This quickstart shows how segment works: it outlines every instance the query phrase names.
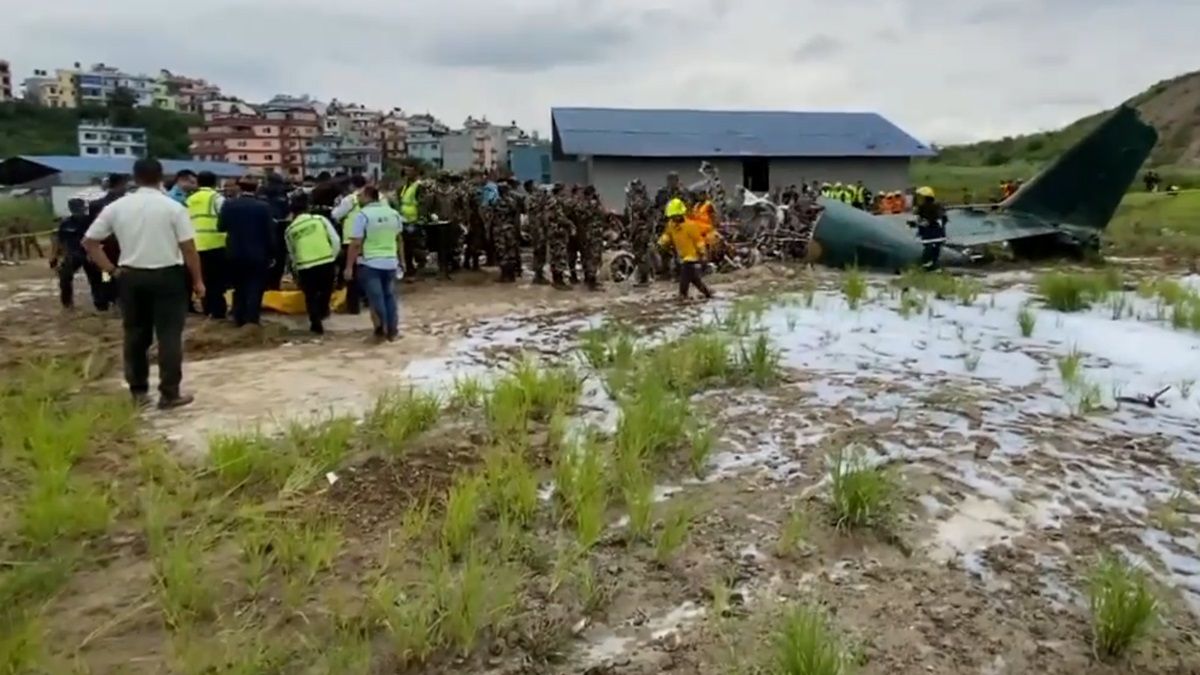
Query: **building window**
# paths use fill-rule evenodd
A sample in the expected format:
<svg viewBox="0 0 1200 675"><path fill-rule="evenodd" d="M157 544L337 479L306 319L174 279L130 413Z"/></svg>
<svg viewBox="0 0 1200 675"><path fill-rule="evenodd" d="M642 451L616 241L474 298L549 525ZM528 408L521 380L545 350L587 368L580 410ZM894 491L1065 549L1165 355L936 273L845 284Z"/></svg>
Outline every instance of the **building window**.
<svg viewBox="0 0 1200 675"><path fill-rule="evenodd" d="M91 155L97 155L98 153L98 148L94 147L86 147L85 150L86 154Z"/></svg>
<svg viewBox="0 0 1200 675"><path fill-rule="evenodd" d="M264 156L264 160L267 161L273 161L273 155L269 154L268 154Z"/></svg>
<svg viewBox="0 0 1200 675"><path fill-rule="evenodd" d="M126 148L122 147L114 147L111 152L115 155L126 155Z"/></svg>
<svg viewBox="0 0 1200 675"><path fill-rule="evenodd" d="M239 154L237 157L239 162L240 161L248 161L249 157L245 154Z"/></svg>
<svg viewBox="0 0 1200 675"><path fill-rule="evenodd" d="M94 133L88 132L83 134L85 135L84 136L85 140L93 140L97 137Z"/></svg>
<svg viewBox="0 0 1200 675"><path fill-rule="evenodd" d="M243 140L241 141L237 141L236 143L236 147L243 148L247 147L247 142Z"/></svg>

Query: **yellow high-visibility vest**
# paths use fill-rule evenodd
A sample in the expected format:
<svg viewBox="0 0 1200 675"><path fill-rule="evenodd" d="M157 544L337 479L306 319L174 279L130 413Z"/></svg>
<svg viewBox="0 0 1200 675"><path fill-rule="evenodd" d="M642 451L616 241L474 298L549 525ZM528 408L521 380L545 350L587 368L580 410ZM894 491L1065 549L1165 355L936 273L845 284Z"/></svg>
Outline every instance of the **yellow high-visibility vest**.
<svg viewBox="0 0 1200 675"><path fill-rule="evenodd" d="M419 181L414 180L403 188L400 195L400 212L406 223L415 223L419 218L419 205L417 195L419 185Z"/></svg>
<svg viewBox="0 0 1200 675"><path fill-rule="evenodd" d="M204 251L222 248L226 245L226 234L218 231L217 227L218 215L216 211L216 203L218 194L213 188L200 188L189 196L186 203L187 210L195 231L195 242L197 251Z"/></svg>

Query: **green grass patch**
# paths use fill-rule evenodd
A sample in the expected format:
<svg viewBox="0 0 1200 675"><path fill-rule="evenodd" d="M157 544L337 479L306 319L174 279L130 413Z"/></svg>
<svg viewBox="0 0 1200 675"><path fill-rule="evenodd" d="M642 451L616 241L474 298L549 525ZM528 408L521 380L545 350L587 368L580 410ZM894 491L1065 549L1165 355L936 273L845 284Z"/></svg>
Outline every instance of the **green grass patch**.
<svg viewBox="0 0 1200 675"><path fill-rule="evenodd" d="M1104 557L1090 575L1088 593L1091 612L1093 636L1093 649L1098 657L1105 660L1113 660L1125 656L1144 638L1159 620L1160 607L1145 573L1118 557Z"/></svg>
<svg viewBox="0 0 1200 675"><path fill-rule="evenodd" d="M816 606L796 606L786 611L772 635L771 662L768 672L774 675L848 675L854 671L854 660L833 628L826 613Z"/></svg>
<svg viewBox="0 0 1200 675"><path fill-rule="evenodd" d="M866 300L869 288L865 274L855 266L844 270L841 279L841 290L848 307L852 310L857 310L863 301Z"/></svg>
<svg viewBox="0 0 1200 675"><path fill-rule="evenodd" d="M393 454L403 454L410 440L420 434L432 428L437 421L443 404L437 394L410 389L387 390L377 398L375 404L364 420L363 426L372 441L382 444L387 451Z"/></svg>
<svg viewBox="0 0 1200 675"><path fill-rule="evenodd" d="M836 526L840 529L857 529L885 525L891 518L894 508L895 482L886 470L871 463L863 453L844 448L830 455L828 474L830 485L830 497Z"/></svg>
<svg viewBox="0 0 1200 675"><path fill-rule="evenodd" d="M1093 303L1105 300L1111 293L1120 291L1122 286L1120 277L1110 272L1104 273L1082 272L1047 272L1038 276L1036 284L1039 294L1047 306L1058 311L1069 312L1081 311L1090 307Z"/></svg>

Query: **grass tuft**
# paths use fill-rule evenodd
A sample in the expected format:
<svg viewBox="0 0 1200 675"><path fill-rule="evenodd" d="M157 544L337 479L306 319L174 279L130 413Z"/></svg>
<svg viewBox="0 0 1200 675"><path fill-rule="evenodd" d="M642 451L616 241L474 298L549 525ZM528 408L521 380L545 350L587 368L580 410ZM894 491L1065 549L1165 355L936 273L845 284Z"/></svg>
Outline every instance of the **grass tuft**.
<svg viewBox="0 0 1200 675"><path fill-rule="evenodd" d="M853 668L853 659L834 631L825 612L814 606L798 606L787 611L772 638L771 667L769 672L778 675L849 675Z"/></svg>
<svg viewBox="0 0 1200 675"><path fill-rule="evenodd" d="M1093 634L1093 648L1097 656L1104 660L1114 660L1126 655L1141 640L1145 637L1157 622L1159 617L1159 604L1152 591L1145 573L1119 557L1104 557L1092 572L1089 587L1089 595Z"/></svg>
<svg viewBox="0 0 1200 675"><path fill-rule="evenodd" d="M1022 336L1027 338L1032 336L1036 323L1036 316L1030 308L1024 306L1018 311L1017 318L1018 325Z"/></svg>
<svg viewBox="0 0 1200 675"><path fill-rule="evenodd" d="M1112 293L1121 289L1121 281L1118 275L1098 273L1048 272L1039 276L1037 280L1037 288L1046 305L1056 310L1066 312L1073 312L1085 310L1094 302L1103 301Z"/></svg>
<svg viewBox="0 0 1200 675"><path fill-rule="evenodd" d="M692 508L688 504L680 502L669 509L663 521L655 541L655 560L661 565L667 564L688 540L693 516Z"/></svg>
<svg viewBox="0 0 1200 675"><path fill-rule="evenodd" d="M836 526L840 529L855 529L885 524L892 512L895 487L891 476L881 467L871 464L864 455L844 448L831 455L829 463L829 473L832 503Z"/></svg>
<svg viewBox="0 0 1200 675"><path fill-rule="evenodd" d="M1077 348L1072 347L1068 354L1057 359L1057 363L1061 379L1066 385L1071 386L1078 382L1081 374L1081 367L1083 354Z"/></svg>
<svg viewBox="0 0 1200 675"><path fill-rule="evenodd" d="M841 282L841 289L848 306L852 310L857 310L861 304L866 298L868 290L868 283L865 274L856 267L852 267L845 270Z"/></svg>
<svg viewBox="0 0 1200 675"><path fill-rule="evenodd" d="M459 476L447 494L444 518L441 531L443 549L453 558L457 558L465 554L472 540L479 522L483 497L482 493L483 485L481 478L464 474Z"/></svg>
<svg viewBox="0 0 1200 675"><path fill-rule="evenodd" d="M436 394L409 389L386 391L377 398L374 406L364 420L364 428L373 439L384 444L385 448L393 454L403 454L409 440L433 427L439 416L441 409L441 400Z"/></svg>
<svg viewBox="0 0 1200 675"><path fill-rule="evenodd" d="M744 344L740 345L739 368L747 379L757 387L764 388L778 383L781 378L781 355L779 351L772 348L769 340L765 334L759 334L748 351Z"/></svg>

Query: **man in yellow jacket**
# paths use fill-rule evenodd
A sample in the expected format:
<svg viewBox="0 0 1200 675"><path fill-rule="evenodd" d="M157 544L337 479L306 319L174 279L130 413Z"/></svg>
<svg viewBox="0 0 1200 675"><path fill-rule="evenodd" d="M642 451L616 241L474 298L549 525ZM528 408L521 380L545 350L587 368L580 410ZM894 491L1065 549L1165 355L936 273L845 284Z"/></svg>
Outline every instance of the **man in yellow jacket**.
<svg viewBox="0 0 1200 675"><path fill-rule="evenodd" d="M682 301L688 299L691 286L695 286L707 299L712 298L712 293L702 280L700 267L706 252L706 245L699 221L687 219L688 208L680 198L672 198L664 209L667 221L665 230L658 243L662 246L673 245L680 262L680 285L679 296Z"/></svg>

